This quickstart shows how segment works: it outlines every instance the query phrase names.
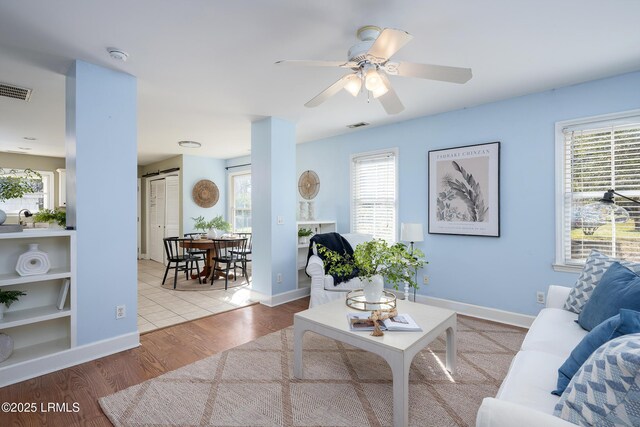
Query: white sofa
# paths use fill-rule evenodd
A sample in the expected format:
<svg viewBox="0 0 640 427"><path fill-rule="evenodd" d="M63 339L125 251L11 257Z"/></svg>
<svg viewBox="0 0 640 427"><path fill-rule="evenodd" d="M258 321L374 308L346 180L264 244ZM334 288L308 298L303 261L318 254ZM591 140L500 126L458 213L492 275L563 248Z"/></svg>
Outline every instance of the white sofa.
<svg viewBox="0 0 640 427"><path fill-rule="evenodd" d="M485 398L477 413L476 427L533 427L543 426L548 427L573 426L575 425L552 415L559 397L550 394L556 387L558 369L564 362L575 347L587 333L575 321L578 315L562 308L570 290L568 287L550 286L548 291L546 307L538 314L524 340L520 350L514 358L507 374L495 398Z"/></svg>
<svg viewBox="0 0 640 427"><path fill-rule="evenodd" d="M311 277L310 302L309 308L342 298L346 298L346 293L351 290L355 289L362 288L361 280L358 277L334 286L333 276L325 275L324 268L324 264L321 258L316 255L317 252L314 246L313 250L314 254L309 259L306 269L307 274ZM351 233L342 235L349 243L354 250L358 244L372 240L374 236L366 234Z"/></svg>

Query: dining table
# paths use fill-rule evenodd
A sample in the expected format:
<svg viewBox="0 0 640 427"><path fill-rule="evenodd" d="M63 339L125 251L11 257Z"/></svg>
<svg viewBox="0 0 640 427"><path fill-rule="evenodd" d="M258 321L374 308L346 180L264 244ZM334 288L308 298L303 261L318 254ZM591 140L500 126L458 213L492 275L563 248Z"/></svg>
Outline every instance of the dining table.
<svg viewBox="0 0 640 427"><path fill-rule="evenodd" d="M218 278L224 279L224 274L218 271L213 275L215 260L213 259L217 256L215 246L215 242L221 242L221 247L231 247L238 246L241 241L246 241L246 238L231 236L233 237L222 237L214 239L201 239L185 240L182 242L182 246L187 249L206 250L205 265L199 276L203 278L203 283L206 283L206 279L212 274L211 281L212 281ZM192 279L198 279L198 274L192 274Z"/></svg>

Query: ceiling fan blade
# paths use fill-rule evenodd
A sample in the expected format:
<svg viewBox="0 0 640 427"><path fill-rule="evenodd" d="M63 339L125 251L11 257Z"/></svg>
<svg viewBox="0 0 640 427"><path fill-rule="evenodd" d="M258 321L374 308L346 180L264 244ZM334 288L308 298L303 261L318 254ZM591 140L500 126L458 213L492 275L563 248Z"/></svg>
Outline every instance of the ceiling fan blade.
<svg viewBox="0 0 640 427"><path fill-rule="evenodd" d="M330 67L353 68L357 68L358 64L354 62L336 61L329 61L307 60L282 60L275 62L275 64L290 65L299 66L322 67Z"/></svg>
<svg viewBox="0 0 640 427"><path fill-rule="evenodd" d="M332 96L339 92L352 78L357 77L355 74L347 74L334 83L322 92L306 103L305 102L305 106L310 108L318 106Z"/></svg>
<svg viewBox="0 0 640 427"><path fill-rule="evenodd" d="M397 76L414 77L449 82L462 84L468 82L472 77L472 70L469 68L463 68L437 65L427 64L422 64L407 62L401 62L397 65ZM396 74L391 69L390 74Z"/></svg>
<svg viewBox="0 0 640 427"><path fill-rule="evenodd" d="M367 59L375 63L384 63L414 37L406 31L396 29L386 28L380 34L372 46L367 53Z"/></svg>
<svg viewBox="0 0 640 427"><path fill-rule="evenodd" d="M380 102L387 113L391 115L393 114L397 114L403 111L405 108L391 85L389 80L384 73L379 73L388 90L384 95L382 95L377 98Z"/></svg>

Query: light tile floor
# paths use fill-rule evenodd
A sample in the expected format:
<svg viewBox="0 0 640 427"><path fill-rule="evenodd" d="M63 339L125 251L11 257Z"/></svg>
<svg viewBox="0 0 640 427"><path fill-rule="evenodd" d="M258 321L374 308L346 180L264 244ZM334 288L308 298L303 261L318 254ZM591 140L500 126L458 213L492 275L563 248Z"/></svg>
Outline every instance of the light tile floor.
<svg viewBox="0 0 640 427"><path fill-rule="evenodd" d="M157 262L149 260L138 260L138 328L140 333L148 332L160 328L172 325L253 304L255 301L251 299L251 292L247 285L226 290L188 291L180 291L162 288L161 284L165 269L163 265ZM173 281L173 271L169 270L166 282ZM185 279L181 273L178 282L178 288Z"/></svg>

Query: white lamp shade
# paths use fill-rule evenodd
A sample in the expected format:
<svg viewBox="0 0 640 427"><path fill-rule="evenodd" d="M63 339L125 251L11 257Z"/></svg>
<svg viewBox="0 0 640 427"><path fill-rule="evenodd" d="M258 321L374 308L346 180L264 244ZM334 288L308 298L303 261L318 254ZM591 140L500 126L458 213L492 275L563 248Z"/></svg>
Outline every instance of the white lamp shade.
<svg viewBox="0 0 640 427"><path fill-rule="evenodd" d="M421 223L401 223L401 241L414 242L420 242L424 240L423 228Z"/></svg>
<svg viewBox="0 0 640 427"><path fill-rule="evenodd" d="M361 89L362 83L362 81L360 77L356 75L352 75L348 80L348 81L344 87L345 90L354 96L354 97L358 95Z"/></svg>

